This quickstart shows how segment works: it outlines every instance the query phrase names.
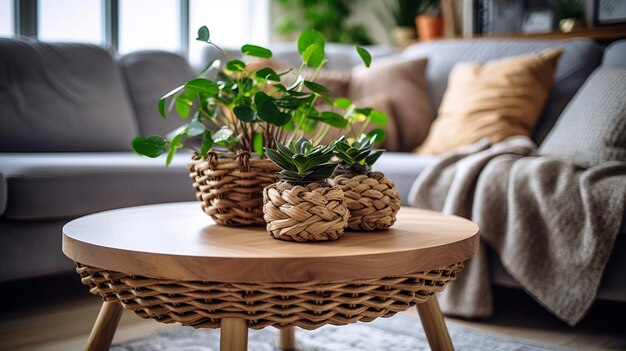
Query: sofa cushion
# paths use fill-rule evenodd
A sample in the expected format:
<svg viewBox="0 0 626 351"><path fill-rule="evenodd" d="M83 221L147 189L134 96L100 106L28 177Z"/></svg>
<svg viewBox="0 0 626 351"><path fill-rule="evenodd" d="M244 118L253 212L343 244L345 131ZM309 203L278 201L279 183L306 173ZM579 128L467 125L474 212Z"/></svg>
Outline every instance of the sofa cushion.
<svg viewBox="0 0 626 351"><path fill-rule="evenodd" d="M115 151L130 150L130 141L137 133L136 121L118 67L109 52L104 48L88 44L45 43L29 39L12 39L0 38L0 105L2 112L0 119L0 152L22 152Z"/></svg>
<svg viewBox="0 0 626 351"><path fill-rule="evenodd" d="M0 172L5 175L8 189L7 206L2 218L8 220L40 220L68 218L108 209L143 204L179 201L192 201L195 197L186 164L191 155L183 153L175 157L171 166L165 167L163 158L151 159L140 157L132 153L53 153L47 154L34 153L30 154L0 154Z"/></svg>
<svg viewBox="0 0 626 351"><path fill-rule="evenodd" d="M397 127L397 134L399 138L400 150L405 151L411 150L422 142L426 136L432 120L432 108L430 104L425 72L428 60L421 58L404 60L396 58L385 58L373 62L371 68L361 67L355 67L352 71L352 77L350 83L348 97L355 101L364 101L367 97L376 96L385 96L390 103L393 118Z"/></svg>
<svg viewBox="0 0 626 351"><path fill-rule="evenodd" d="M544 105L551 87L558 60L561 54L560 49L551 49L538 54L530 54L480 63L459 63L451 71L446 92L441 103L438 114L425 142L417 149L418 153L436 155L469 145L487 137L494 144L512 136L521 135L529 136Z"/></svg>
<svg viewBox="0 0 626 351"><path fill-rule="evenodd" d="M590 77L567 107L555 126L539 149L540 153L565 159L586 166L592 166L608 161L626 161L626 69L599 67Z"/></svg>
<svg viewBox="0 0 626 351"><path fill-rule="evenodd" d="M605 49L602 64L607 67L618 68L626 68L626 40L621 40L612 43Z"/></svg>
<svg viewBox="0 0 626 351"><path fill-rule="evenodd" d="M427 167L436 161L436 157L424 156L420 156L410 153L385 152L373 166L373 170L383 172L389 179L393 181L400 194L403 206L408 206L408 198L409 192L414 182L422 171Z"/></svg>
<svg viewBox="0 0 626 351"><path fill-rule="evenodd" d="M123 56L120 61L125 80L137 120L141 135L147 136L156 134L164 135L186 123L179 118L175 111L171 112L166 119L161 118L157 108L157 103L162 96L194 77L192 69L184 58L174 53L159 51L142 51Z"/></svg>
<svg viewBox="0 0 626 351"><path fill-rule="evenodd" d="M459 40L431 41L412 45L403 52L404 57L429 57L427 75L433 111L437 111L447 86L448 75L454 65L459 62L484 62L496 59L543 51L549 48L562 48L564 52L559 61L549 99L537 124L534 129L533 138L537 143L541 142L552 127L562 111L588 76L601 62L603 50L599 45L590 40L565 40L559 41L479 39L475 40Z"/></svg>

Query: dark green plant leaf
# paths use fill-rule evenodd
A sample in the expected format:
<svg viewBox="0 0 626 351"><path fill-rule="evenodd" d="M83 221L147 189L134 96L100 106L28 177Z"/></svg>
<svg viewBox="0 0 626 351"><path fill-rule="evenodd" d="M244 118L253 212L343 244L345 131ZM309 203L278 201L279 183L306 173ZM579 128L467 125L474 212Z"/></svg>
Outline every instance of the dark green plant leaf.
<svg viewBox="0 0 626 351"><path fill-rule="evenodd" d="M291 116L285 113L281 112L275 104L270 97L263 93L256 93L255 96L255 101L257 105L257 113L260 118L265 121L273 124L279 126L286 124L291 118Z"/></svg>
<svg viewBox="0 0 626 351"><path fill-rule="evenodd" d="M244 122L252 122L254 119L254 112L250 107L243 105L239 105L241 106L236 106L233 110L234 113L236 117L240 120Z"/></svg>
<svg viewBox="0 0 626 351"><path fill-rule="evenodd" d="M369 69L372 59L372 58L370 54L367 50L360 46L355 46L357 52L361 58L366 67L368 67Z"/></svg>
<svg viewBox="0 0 626 351"><path fill-rule="evenodd" d="M324 180L330 177L334 171L337 166L337 164L333 163L327 163L317 166L313 171L315 174L315 178L310 180L316 181L320 180Z"/></svg>
<svg viewBox="0 0 626 351"><path fill-rule="evenodd" d="M365 158L365 164L369 166L372 166L379 158L384 152L384 150L373 150L373 151L370 155Z"/></svg>
<svg viewBox="0 0 626 351"><path fill-rule="evenodd" d="M384 141L386 136L384 131L382 129L378 128L367 133L367 137L370 138L374 137L374 142L377 143Z"/></svg>
<svg viewBox="0 0 626 351"><path fill-rule="evenodd" d="M241 72L245 70L246 65L243 61L237 60L231 60L227 62L226 67L229 71L234 72Z"/></svg>
<svg viewBox="0 0 626 351"><path fill-rule="evenodd" d="M165 108L166 100L165 98L161 98L158 102L158 109L159 113L162 118L166 118L167 114L166 116Z"/></svg>
<svg viewBox="0 0 626 351"><path fill-rule="evenodd" d="M303 54L310 46L314 44L318 46L323 52L325 47L325 39L321 33L314 29L308 29L301 33L300 37L299 37L297 45L299 54Z"/></svg>
<svg viewBox="0 0 626 351"><path fill-rule="evenodd" d="M310 68L316 68L320 66L323 62L325 57L324 50L316 44L312 44L306 49L302 55L303 62Z"/></svg>
<svg viewBox="0 0 626 351"><path fill-rule="evenodd" d="M211 131L207 130L202 134L201 154L203 157L208 153L206 152L210 151L214 143L214 139L213 141L211 134Z"/></svg>
<svg viewBox="0 0 626 351"><path fill-rule="evenodd" d="M269 81L274 81L279 82L280 80L280 76L272 69L268 67L266 67L256 71L256 76L260 78L265 79Z"/></svg>
<svg viewBox="0 0 626 351"><path fill-rule="evenodd" d="M160 115L164 118L166 118L166 112L165 110L166 100L180 91L186 86L182 85L174 89L166 94L159 100L158 104L158 108Z"/></svg>
<svg viewBox="0 0 626 351"><path fill-rule="evenodd" d="M294 81L287 87L287 91L288 91L293 95L301 93L294 90L297 89L304 80L305 79L301 76L303 75L298 75Z"/></svg>
<svg viewBox="0 0 626 351"><path fill-rule="evenodd" d="M167 141L163 137L156 135L146 137L137 137L132 140L131 145L133 150L139 155L148 156L146 157L155 158L161 155L167 151Z"/></svg>
<svg viewBox="0 0 626 351"><path fill-rule="evenodd" d="M272 57L272 53L269 49L262 47L254 45L248 44L241 46L241 52L246 55L258 57L263 58L270 58Z"/></svg>
<svg viewBox="0 0 626 351"><path fill-rule="evenodd" d="M340 115L334 112L324 111L318 116L308 116L308 118L314 119L330 125L337 128L343 128L347 126L348 121Z"/></svg>
<svg viewBox="0 0 626 351"><path fill-rule="evenodd" d="M207 26L202 26L198 31L196 40L206 42L210 40L210 32Z"/></svg>
<svg viewBox="0 0 626 351"><path fill-rule="evenodd" d="M312 91L319 94L324 94L332 92L326 87L320 84L311 81L305 80L304 83L305 86Z"/></svg>
<svg viewBox="0 0 626 351"><path fill-rule="evenodd" d="M263 157L264 153L264 149L263 147L264 143L264 139L262 133L258 132L255 132L253 137L252 144L254 152L258 153L260 157Z"/></svg>
<svg viewBox="0 0 626 351"><path fill-rule="evenodd" d="M273 162L277 165L284 170L297 171L297 169L295 165L290 158L282 154L275 150L265 147L264 150L267 157Z"/></svg>

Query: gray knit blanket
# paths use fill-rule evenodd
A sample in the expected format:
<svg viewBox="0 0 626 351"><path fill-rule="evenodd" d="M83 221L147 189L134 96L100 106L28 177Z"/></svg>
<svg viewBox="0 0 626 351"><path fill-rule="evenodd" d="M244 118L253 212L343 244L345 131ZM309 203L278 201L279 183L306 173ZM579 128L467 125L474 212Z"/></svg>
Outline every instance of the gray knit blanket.
<svg viewBox="0 0 626 351"><path fill-rule="evenodd" d="M609 162L587 169L568 162L536 154L536 145L527 137L514 137L497 144L482 141L461 150L444 155L421 174L413 185L409 198L411 205L466 217L477 223L480 229L481 247L476 256L467 262L464 271L438 297L444 313L470 318L490 316L493 308L489 272L488 250L493 250L499 257L508 273L534 298L549 311L570 325L574 325L582 319L594 301L606 263L610 255L620 227L626 199L626 162Z"/></svg>

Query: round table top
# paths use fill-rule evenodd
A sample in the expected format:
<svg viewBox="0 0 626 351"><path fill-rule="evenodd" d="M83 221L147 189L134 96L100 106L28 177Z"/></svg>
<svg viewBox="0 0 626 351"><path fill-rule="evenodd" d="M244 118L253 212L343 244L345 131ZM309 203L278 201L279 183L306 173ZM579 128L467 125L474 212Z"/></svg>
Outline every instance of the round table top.
<svg viewBox="0 0 626 351"><path fill-rule="evenodd" d="M413 208L403 208L399 211L396 223L388 230L369 232L347 231L336 241L298 243L273 239L263 227L230 227L217 225L202 211L198 202L186 202L156 205L140 206L101 212L76 219L63 226L63 253L74 261L97 268L137 275L170 279L233 282L288 282L348 280L401 275L437 269L472 257L478 248L478 226L464 218Z"/></svg>

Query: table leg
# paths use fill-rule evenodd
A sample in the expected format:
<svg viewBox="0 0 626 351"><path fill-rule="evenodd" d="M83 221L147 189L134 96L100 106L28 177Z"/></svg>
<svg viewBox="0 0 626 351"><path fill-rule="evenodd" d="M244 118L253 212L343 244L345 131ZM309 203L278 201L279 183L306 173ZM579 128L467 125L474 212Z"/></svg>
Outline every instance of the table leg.
<svg viewBox="0 0 626 351"><path fill-rule="evenodd" d="M293 326L289 326L279 330L280 337L279 342L279 348L286 351L289 350L295 350L296 348L295 332Z"/></svg>
<svg viewBox="0 0 626 351"><path fill-rule="evenodd" d="M417 304L417 309L426 335L432 350L436 351L440 350L447 351L453 351L454 349L446 326L445 321L440 309L435 295L432 295L426 302Z"/></svg>
<svg viewBox="0 0 626 351"><path fill-rule="evenodd" d="M222 318L220 326L220 351L243 351L247 350L248 332L247 322L245 319L237 318Z"/></svg>
<svg viewBox="0 0 626 351"><path fill-rule="evenodd" d="M93 351L108 350L111 344L123 311L122 305L118 302L108 302L104 301L102 305L85 347L85 351Z"/></svg>

